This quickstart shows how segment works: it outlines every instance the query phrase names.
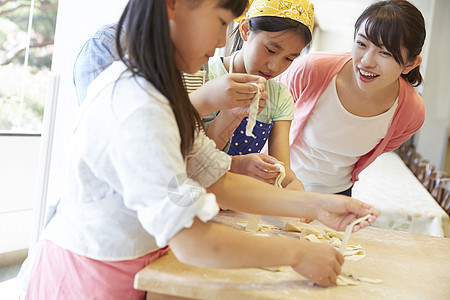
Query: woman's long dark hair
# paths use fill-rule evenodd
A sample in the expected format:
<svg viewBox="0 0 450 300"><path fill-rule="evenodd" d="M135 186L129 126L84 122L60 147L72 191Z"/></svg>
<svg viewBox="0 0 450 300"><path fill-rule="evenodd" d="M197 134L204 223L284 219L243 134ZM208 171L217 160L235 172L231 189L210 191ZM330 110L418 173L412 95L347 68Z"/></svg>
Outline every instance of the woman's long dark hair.
<svg viewBox="0 0 450 300"><path fill-rule="evenodd" d="M377 2L368 7L360 16L355 24L355 37L363 21L367 20L365 27L367 38L374 44L379 47L383 45L388 51L392 53L393 57L400 65L404 65L421 53L426 35L424 18L419 10L412 4L404 0L390 0ZM420 85L423 79L420 73L420 66L418 66L406 74L400 75L414 86ZM405 62L401 52L401 46L406 47L407 53L406 61Z"/></svg>
<svg viewBox="0 0 450 300"><path fill-rule="evenodd" d="M311 42L312 38L311 32L307 26L299 22L289 18L285 18L272 16L257 16L249 19L250 30L256 33L260 31L273 32L280 32L285 30L289 30L303 37L306 46ZM233 43L231 49L231 53L235 52L241 49L243 45L243 41L239 31L239 27L236 27L231 34L233 37Z"/></svg>
<svg viewBox="0 0 450 300"><path fill-rule="evenodd" d="M134 75L143 77L154 85L168 100L175 115L181 139L180 150L184 157L189 152L193 144L196 131L202 124L201 118L191 103L183 83L181 74L175 62L175 48L171 38L166 6L166 0L130 0L127 5L120 19L116 36L116 45L119 57L125 64L130 72ZM245 8L247 1L241 0L218 0L218 6L232 11L236 17L241 14ZM193 2L193 6L198 5L203 1L212 1L210 0L184 0ZM122 28L124 28L124 37L122 38Z"/></svg>

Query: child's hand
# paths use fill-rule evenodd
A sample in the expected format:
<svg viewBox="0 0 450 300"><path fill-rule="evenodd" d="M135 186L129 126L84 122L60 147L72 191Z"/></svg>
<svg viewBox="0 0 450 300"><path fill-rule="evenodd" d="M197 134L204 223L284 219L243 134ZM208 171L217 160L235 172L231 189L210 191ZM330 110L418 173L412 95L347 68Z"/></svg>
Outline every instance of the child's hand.
<svg viewBox="0 0 450 300"><path fill-rule="evenodd" d="M355 199L341 195L335 195L319 194L319 198L317 202L315 202L316 210L316 216L315 218L325 225L339 231L344 231L347 225L361 217L371 214L371 217L367 220L355 225L352 231L358 231L359 229L367 227L368 225L376 220L378 213L375 208L370 205Z"/></svg>
<svg viewBox="0 0 450 300"><path fill-rule="evenodd" d="M246 105L248 106L241 107L237 107L227 110L222 110L222 112L228 111L228 112L232 117L236 117L240 119L244 119L243 118L248 116L250 111L250 105ZM258 114L264 109L266 105L266 101L268 97L268 93L265 89L265 85L263 84L259 84L258 82L258 86L260 93L260 97L258 107Z"/></svg>
<svg viewBox="0 0 450 300"><path fill-rule="evenodd" d="M262 111L265 107L267 103L268 97L268 91L265 90L265 85L263 84L258 84L260 91L260 96L259 103L258 114L262 112Z"/></svg>
<svg viewBox="0 0 450 300"><path fill-rule="evenodd" d="M328 244L307 242L309 243L303 253L300 261L297 265L293 265L294 270L308 279L313 282L325 287L330 285L335 282L337 277L341 271L341 267L344 262L344 257L338 251Z"/></svg>
<svg viewBox="0 0 450 300"><path fill-rule="evenodd" d="M190 94L190 98L197 110L207 113L214 111L248 106L255 95L258 87L248 83L253 82L265 82L264 78L259 76L247 74L235 73L231 73L218 77L207 82L198 89ZM263 86L263 83L258 85Z"/></svg>
<svg viewBox="0 0 450 300"><path fill-rule="evenodd" d="M252 153L252 154L233 156L233 159L231 169L232 172L250 176L270 184L274 184L275 181L278 176L279 172L279 168L273 164L277 163L281 163L273 157L263 153Z"/></svg>
<svg viewBox="0 0 450 300"><path fill-rule="evenodd" d="M232 109L228 110L230 112L231 116L236 117L240 119L244 119L243 118L248 116L250 111L250 105L243 107L236 107ZM265 91L264 90L261 94L262 97L264 94L264 98L260 98L258 106L258 114L265 108L266 104L267 94L269 94ZM224 112L225 110L221 111Z"/></svg>

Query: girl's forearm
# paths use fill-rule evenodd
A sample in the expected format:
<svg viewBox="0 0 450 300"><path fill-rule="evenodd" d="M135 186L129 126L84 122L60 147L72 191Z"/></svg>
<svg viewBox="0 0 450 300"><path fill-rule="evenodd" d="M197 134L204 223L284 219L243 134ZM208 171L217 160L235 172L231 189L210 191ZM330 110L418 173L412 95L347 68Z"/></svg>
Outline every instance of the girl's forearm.
<svg viewBox="0 0 450 300"><path fill-rule="evenodd" d="M295 174L289 167L285 168L286 176L282 183L282 186L285 188L289 187L289 189L300 190L304 191L304 187L301 181L297 178Z"/></svg>
<svg viewBox="0 0 450 300"><path fill-rule="evenodd" d="M210 222L204 223L196 219L192 227L181 230L169 243L172 250L178 259L182 262L202 267L217 268L234 268L265 267L285 265L293 265L298 263L302 257L302 253L308 245L303 241L282 237L262 237L252 235Z"/></svg>
<svg viewBox="0 0 450 300"><path fill-rule="evenodd" d="M215 111L214 110L208 100L204 98L201 91L197 90L189 94L189 97L192 104L199 114L201 118L202 118L213 111Z"/></svg>
<svg viewBox="0 0 450 300"><path fill-rule="evenodd" d="M236 128L237 128L242 120L241 118L231 116L226 113L226 111L221 111L217 116L211 123L206 133L208 137L212 139L216 144L217 149L223 149L231 137Z"/></svg>
<svg viewBox="0 0 450 300"><path fill-rule="evenodd" d="M317 194L313 193L282 189L247 176L228 172L221 178L206 190L215 194L218 202L221 207L249 213L265 215L292 217L301 217L314 218L317 210Z"/></svg>

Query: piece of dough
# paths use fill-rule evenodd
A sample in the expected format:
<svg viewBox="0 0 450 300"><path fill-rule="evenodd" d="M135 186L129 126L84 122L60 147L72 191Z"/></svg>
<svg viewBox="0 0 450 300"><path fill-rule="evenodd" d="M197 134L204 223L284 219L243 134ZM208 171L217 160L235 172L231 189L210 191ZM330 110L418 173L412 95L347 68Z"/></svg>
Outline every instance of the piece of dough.
<svg viewBox="0 0 450 300"><path fill-rule="evenodd" d="M359 283L357 280L353 279L353 277L350 273L349 275L341 273L336 279L336 285L339 286L357 285L359 285Z"/></svg>
<svg viewBox="0 0 450 300"><path fill-rule="evenodd" d="M346 228L344 237L342 239L342 243L339 249L339 252L344 255L346 247L354 226L355 225L367 219L372 215L370 214L367 215L356 220L347 226Z"/></svg>
<svg viewBox="0 0 450 300"><path fill-rule="evenodd" d="M347 245L344 255L345 259L348 260L354 261L358 261L362 259L366 256L366 252L364 251L360 245Z"/></svg>
<svg viewBox="0 0 450 300"><path fill-rule="evenodd" d="M317 236L318 238L322 238L324 237L326 233L324 229L309 224L303 223L300 224L288 222L285 225L285 231L288 232L300 232L305 234L306 235L313 234Z"/></svg>
<svg viewBox="0 0 450 300"><path fill-rule="evenodd" d="M273 225L265 224L259 224L258 227L258 231L273 230L280 230L279 228Z"/></svg>
<svg viewBox="0 0 450 300"><path fill-rule="evenodd" d="M340 239L336 237L333 237L330 239L330 243L333 247L338 248L340 247L341 243L342 243Z"/></svg>
<svg viewBox="0 0 450 300"><path fill-rule="evenodd" d="M336 281L336 285L339 286L358 285L362 282L376 284L382 283L384 281L380 279L373 279L362 277L357 277L352 274L341 273L337 278Z"/></svg>
<svg viewBox="0 0 450 300"><path fill-rule="evenodd" d="M257 233L261 232L263 233L268 231L277 230L282 230L276 226L268 224L259 224L261 223L257 224L256 223L257 229L255 232L252 233ZM241 222L237 223L238 226L244 229L248 228L247 227L247 222L249 221L243 221L245 222ZM250 227L252 226L251 224Z"/></svg>
<svg viewBox="0 0 450 300"><path fill-rule="evenodd" d="M251 137L256 138L253 134L253 130L256 123L256 117L258 113L260 94L259 87L257 83L251 83L251 84L256 86L258 90L257 91L249 106L249 114L247 122L245 134Z"/></svg>
<svg viewBox="0 0 450 300"><path fill-rule="evenodd" d="M282 182L284 179L286 175L285 169L283 165L279 163L276 163L275 166L278 166L279 170L279 173L275 181L275 186L283 188L282 187Z"/></svg>
<svg viewBox="0 0 450 300"><path fill-rule="evenodd" d="M342 239L346 236L340 232L337 232L327 228L316 226L310 224L302 223L287 222L285 225L285 231L290 232L301 232L301 238L313 242L324 242L328 243L339 250L343 243ZM359 285L362 282L375 284L384 282L380 279L373 279L361 277L357 277L352 274L341 273L337 278L336 285L341 286ZM360 245L347 245L342 254L346 260L357 261L363 259L366 255L366 253ZM346 229L346 235L348 230L352 230L354 225L368 218L370 216L366 216L359 219L350 224ZM347 236L348 241L349 236Z"/></svg>
<svg viewBox="0 0 450 300"><path fill-rule="evenodd" d="M342 245L342 239L344 235L340 232L337 232L327 228L304 223L287 222L285 225L285 232L301 232L300 239L304 239L313 242L317 242L328 243L334 247L335 249L339 250ZM347 245L343 254L345 260L358 261L362 259L366 256L366 253L360 245Z"/></svg>
<svg viewBox="0 0 450 300"><path fill-rule="evenodd" d="M326 234L331 240L334 237L340 239L338 240L342 240L342 238L344 235L343 233L335 231L325 229Z"/></svg>
<svg viewBox="0 0 450 300"><path fill-rule="evenodd" d="M321 242L319 238L315 235L314 234L310 234L306 236L305 237L304 239L309 241L312 242L319 243Z"/></svg>
<svg viewBox="0 0 450 300"><path fill-rule="evenodd" d="M261 218L261 215L250 215L250 216L247 222L246 231L252 233L256 233L258 230L258 225Z"/></svg>

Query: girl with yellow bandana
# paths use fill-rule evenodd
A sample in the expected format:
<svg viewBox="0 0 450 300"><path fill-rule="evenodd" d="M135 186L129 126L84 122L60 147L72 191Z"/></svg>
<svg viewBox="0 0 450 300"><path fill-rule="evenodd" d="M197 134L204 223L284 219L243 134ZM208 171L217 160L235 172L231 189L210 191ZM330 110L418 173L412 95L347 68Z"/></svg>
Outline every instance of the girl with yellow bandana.
<svg viewBox="0 0 450 300"><path fill-rule="evenodd" d="M282 84L272 79L287 69L295 58L299 56L304 48L310 43L313 24L313 4L306 0L254 0L251 4L245 16L238 18L239 24L234 33L234 43L231 56L209 60L209 75L211 79L230 73L245 73L262 76L266 79L265 88L269 95L265 107L260 104L255 126L252 132L254 137L246 135L246 129L249 112L248 107L222 110L208 128L207 135L217 142L221 138L226 141L231 137L230 148L227 153L234 156L243 155L253 155L254 159L247 162L252 165L247 167L249 175L272 184L279 173L269 171L264 165L269 163L269 156L259 153L267 141L268 153L284 164L286 172L286 176L282 183L282 187L299 190L303 190L303 185L297 178L290 168L289 141L290 124L294 116L294 102L288 89ZM221 150L225 145L219 142L216 146ZM223 139L225 133L227 137Z"/></svg>

